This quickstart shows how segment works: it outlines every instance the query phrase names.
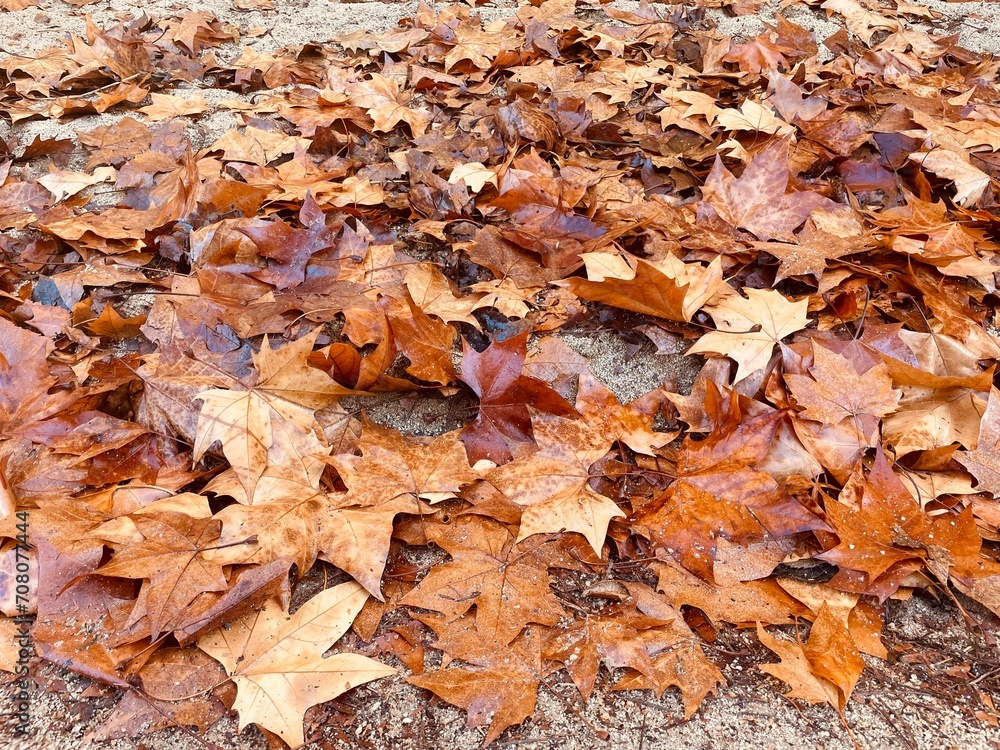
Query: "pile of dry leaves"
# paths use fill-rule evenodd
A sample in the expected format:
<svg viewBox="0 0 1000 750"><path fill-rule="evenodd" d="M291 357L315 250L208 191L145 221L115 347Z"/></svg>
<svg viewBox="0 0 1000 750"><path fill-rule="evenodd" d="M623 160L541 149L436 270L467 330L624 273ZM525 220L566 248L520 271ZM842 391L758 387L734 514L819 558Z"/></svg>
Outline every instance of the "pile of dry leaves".
<svg viewBox="0 0 1000 750"><path fill-rule="evenodd" d="M405 664L411 682L466 710L489 742L533 713L540 679L563 668L586 698L604 664L618 689L680 690L689 716L723 677L701 646L723 622L752 627L780 662L759 665L791 686L790 696L843 709L869 657L887 656L880 637L885 601L923 588L1000 613L1000 393L993 386L1000 345L991 331L999 222L994 177L1000 170L1000 64L908 27L929 11L904 1L826 0L821 7L847 24L819 50L813 34L781 17L765 34L741 43L707 29L697 9L658 5L633 12L576 9L574 0L548 0L485 26L469 8L421 9L392 33L267 54L238 49L238 31L203 13L96 28L36 57L0 59L0 113L12 121L109 112L129 115L72 139L0 144L0 521L3 580L0 668L14 669L17 615L29 613L38 656L124 691L116 721L146 728L208 724L229 708L293 746L302 743L304 711ZM623 405L561 338L565 332L605 332L702 357L703 367L689 394L661 388ZM437 436L405 435L365 417L364 396L435 399L465 427ZM185 126L211 108L236 111L243 124L195 151ZM379 661L345 649L323 656L351 628L366 643L380 637L388 612L397 636ZM321 568L352 578L291 607L296 581ZM597 574L583 602L569 600L553 583L568 572ZM25 598L14 575L27 538L34 589ZM209 106L200 86L243 94Z"/></svg>

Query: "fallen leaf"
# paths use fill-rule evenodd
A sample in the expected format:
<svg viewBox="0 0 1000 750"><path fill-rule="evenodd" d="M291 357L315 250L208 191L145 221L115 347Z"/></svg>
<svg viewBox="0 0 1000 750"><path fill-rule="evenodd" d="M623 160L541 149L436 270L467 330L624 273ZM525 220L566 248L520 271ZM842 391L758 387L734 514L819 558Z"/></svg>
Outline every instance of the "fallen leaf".
<svg viewBox="0 0 1000 750"><path fill-rule="evenodd" d="M239 713L240 729L253 722L276 734L293 748L304 743L303 716L310 707L330 700L355 687L393 674L395 670L356 653L341 652L328 657L323 655L349 628L368 596L360 584L348 582L323 591L309 600L293 614L287 614L275 598L268 600L263 608L198 639L198 647L220 662L237 687L238 693L234 708Z"/></svg>

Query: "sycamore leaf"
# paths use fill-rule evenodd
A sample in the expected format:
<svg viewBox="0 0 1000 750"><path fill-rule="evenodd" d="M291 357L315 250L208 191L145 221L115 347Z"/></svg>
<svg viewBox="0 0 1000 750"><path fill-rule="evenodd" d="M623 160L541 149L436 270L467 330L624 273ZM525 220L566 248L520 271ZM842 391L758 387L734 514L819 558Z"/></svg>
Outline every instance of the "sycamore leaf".
<svg viewBox="0 0 1000 750"><path fill-rule="evenodd" d="M399 87L395 82L376 73L372 73L367 81L361 82L352 87L350 94L351 103L366 110L375 123L375 129L384 132L392 131L401 121L408 124L414 137L423 135L431 121L426 110L410 108L401 101Z"/></svg>
<svg viewBox="0 0 1000 750"><path fill-rule="evenodd" d="M248 496L252 498L258 481L263 474L267 463L267 454L273 442L271 423L271 411L265 399L253 390L235 390L213 389L197 395L204 402L199 414L197 438L193 450L193 460L199 460L217 440L221 444L224 454L239 478Z"/></svg>
<svg viewBox="0 0 1000 750"><path fill-rule="evenodd" d="M389 549L394 517L400 513L421 514L420 498L434 503L454 497L461 487L478 479L480 475L469 467L465 450L455 433L448 433L432 440L407 438L392 430L380 427L365 418L359 447L363 456L343 455L326 458L327 462L335 467L348 488L347 495L325 506L318 517L319 531L318 546L324 556L350 574L375 596L381 598L380 583Z"/></svg>
<svg viewBox="0 0 1000 750"><path fill-rule="evenodd" d="M99 183L115 181L118 172L112 167L98 167L91 174L63 171L50 166L50 172L38 178L37 182L42 185L54 195L57 202L76 194L86 188Z"/></svg>
<svg viewBox="0 0 1000 750"><path fill-rule="evenodd" d="M980 556L981 542L970 511L930 518L889 465L884 453L879 450L869 475L860 479L862 494L858 508L843 502L829 501L826 506L828 519L841 543L817 557L856 572L854 590L878 592L883 599L901 586L901 577L890 570L895 564L907 562L912 569L924 566L942 582L947 582L953 576L967 580L990 574L995 566L988 565ZM837 576L847 576L843 569ZM897 572L907 568L897 567Z"/></svg>
<svg viewBox="0 0 1000 750"><path fill-rule="evenodd" d="M901 28L900 22L886 17L867 9L857 0L825 0L821 7L827 10L827 14L837 13L843 16L849 30L863 40L866 44L870 44L873 34L879 30L887 30L894 31Z"/></svg>
<svg viewBox="0 0 1000 750"><path fill-rule="evenodd" d="M820 279L829 261L866 250L866 242L861 237L840 237L818 229L813 221L809 220L796 237L796 243L774 242L757 242L752 245L756 249L773 255L781 262L775 279L775 283L792 276L813 276L816 280Z"/></svg>
<svg viewBox="0 0 1000 750"><path fill-rule="evenodd" d="M745 130L786 136L794 132L794 128L774 115L771 110L750 99L746 99L739 109L721 109L717 111L715 120L716 124L728 131L734 131Z"/></svg>
<svg viewBox="0 0 1000 750"><path fill-rule="evenodd" d="M677 460L677 480L635 516L635 527L654 544L704 580L714 582L714 565L720 538L741 544L785 536L812 528L822 528L825 524L791 499L783 497L777 482L768 474L753 467L766 457L774 440L782 416L780 412L765 413L741 422L735 394L730 399L730 422L716 429L707 439L696 442L686 439Z"/></svg>
<svg viewBox="0 0 1000 750"><path fill-rule="evenodd" d="M671 256L654 263L639 259L633 259L634 269L623 257L604 253L587 253L582 255L587 271L588 279L570 278L558 283L581 298L670 320L687 321L723 286L721 259L716 259L707 268L697 264L686 264Z"/></svg>
<svg viewBox="0 0 1000 750"><path fill-rule="evenodd" d="M411 299L399 300L386 296L381 299L379 304L389 317L394 342L404 356L410 360L410 365L405 369L408 373L421 380L446 385L456 379L452 360L452 352L457 333L453 327L430 317Z"/></svg>
<svg viewBox="0 0 1000 750"><path fill-rule="evenodd" d="M322 371L310 366L307 361L319 329L310 334L277 350L272 350L266 336L260 352L254 356L257 372L257 385L245 390L213 389L197 394L204 403L199 414L193 457L197 462L217 440L221 444L223 452L235 472L246 494L246 502L253 502L255 490L268 465L269 454L274 451L284 458L279 463L293 471L290 477L305 485L318 480L323 468L316 456L324 451L323 443L316 437L314 410L332 403L340 396L354 393L339 384Z"/></svg>
<svg viewBox="0 0 1000 750"><path fill-rule="evenodd" d="M556 542L534 539L521 543L500 523L470 515L450 529L430 527L428 535L451 556L452 562L435 565L418 586L401 599L402 604L442 612L449 621L461 617L475 604L476 608L475 628L480 641L493 647L505 647L530 623L554 626L565 612L550 587L549 567L575 568L569 555Z"/></svg>
<svg viewBox="0 0 1000 750"><path fill-rule="evenodd" d="M808 218L815 208L827 200L817 193L807 192L785 193L791 175L788 167L789 149L787 140L777 140L767 146L755 156L739 178L733 176L718 156L703 188L704 199L730 225L747 230L762 240L794 241L794 231Z"/></svg>
<svg viewBox="0 0 1000 750"><path fill-rule="evenodd" d="M179 617L193 601L207 592L225 591L228 585L220 564L212 559L211 554L218 545L222 523L209 518L194 518L177 512L162 512L154 517L135 517L132 522L139 535L138 539L126 543L117 549L111 561L97 570L97 575L146 579L142 590L145 607L136 606L130 615L129 624L136 622L142 614L148 617L150 633L154 639L180 624Z"/></svg>
<svg viewBox="0 0 1000 750"><path fill-rule="evenodd" d="M489 725L484 744L490 744L508 727L523 721L534 713L538 688L544 672L541 662L541 639L531 626L507 648L498 648L495 642L482 639L478 630L470 625L471 614L455 620L440 616L416 615L419 620L433 629L438 638L433 647L440 649L449 657L475 666L475 668L451 667L407 678L410 683L433 692L443 699L466 710L468 714L467 725L472 728Z"/></svg>
<svg viewBox="0 0 1000 750"><path fill-rule="evenodd" d="M788 374L785 378L798 404L805 408L801 416L830 425L835 425L849 417L858 418L863 415L882 418L896 410L902 392L892 389L892 380L887 367L880 363L863 372L859 372L849 360L814 341L813 346L814 363L810 369L811 378L802 375Z"/></svg>
<svg viewBox="0 0 1000 750"><path fill-rule="evenodd" d="M790 698L797 698L810 703L828 703L839 711L843 709L865 665L845 625L824 605L809 634L809 639L805 644L777 639L757 623L757 636L764 645L782 658L779 664L760 664L761 670L783 681L792 689L784 695Z"/></svg>
<svg viewBox="0 0 1000 750"><path fill-rule="evenodd" d="M471 464L486 459L498 464L512 459L511 445L531 441L531 419L528 406L554 414L575 415L575 410L565 399L544 382L521 374L527 353L527 342L530 332L526 331L503 341L494 341L484 352L477 352L464 340L461 379L480 397L479 412L474 422L465 429L462 436Z"/></svg>
<svg viewBox="0 0 1000 750"><path fill-rule="evenodd" d="M953 150L938 149L929 152L909 154L908 159L935 175L954 182L956 191L954 199L959 205L966 206L978 202L986 188L990 185L990 176L972 164L968 157Z"/></svg>
<svg viewBox="0 0 1000 750"><path fill-rule="evenodd" d="M535 712L538 678L529 669L517 664L476 669L462 668L450 668L423 675L416 675L406 679L412 684L430 691L453 705L468 711L467 725L471 728L489 725L483 744L488 745L495 741L506 728L521 723Z"/></svg>
<svg viewBox="0 0 1000 750"><path fill-rule="evenodd" d="M187 99L183 97L164 94L153 93L149 94L153 103L138 110L154 121L201 114L206 111L207 105L203 97L199 94Z"/></svg>
<svg viewBox="0 0 1000 750"><path fill-rule="evenodd" d="M728 356L739 364L734 381L738 382L766 366L776 345L789 335L806 327L809 321L807 316L808 300L790 301L777 291L746 288L747 298L737 294L729 295L721 301L706 308L715 321L717 330L705 334L688 350L687 354L710 353Z"/></svg>
<svg viewBox="0 0 1000 750"><path fill-rule="evenodd" d="M436 316L445 322L465 322L479 329L479 321L470 313L479 306L482 296L477 294L460 296L456 294L449 281L433 264L424 262L411 268L405 273L404 282L413 301L426 314Z"/></svg>
<svg viewBox="0 0 1000 750"><path fill-rule="evenodd" d="M622 442L636 452L654 456L654 450L668 443L677 436L677 432L653 432L653 421L660 405L659 393L654 391L625 405L620 404L615 395L587 370L580 373L578 393L575 406L587 423L601 432L605 438Z"/></svg>
<svg viewBox="0 0 1000 750"><path fill-rule="evenodd" d="M448 178L448 182L454 184L462 182L466 185L475 193L482 191L486 183L498 187L497 168L489 168L479 162L469 162L455 167Z"/></svg>
<svg viewBox="0 0 1000 750"><path fill-rule="evenodd" d="M1000 497L1000 391L991 387L986 409L982 416L976 450L954 453L955 459L962 463L977 480L977 490L991 492L995 497Z"/></svg>
<svg viewBox="0 0 1000 750"><path fill-rule="evenodd" d="M372 507L400 497L422 498L432 503L454 497L463 486L479 479L479 474L469 466L464 449L455 432L450 432L433 439L405 437L395 430L382 427L364 417L362 437L358 445L362 455L340 455L329 457L326 461L335 467L348 488L347 501L356 506Z"/></svg>
<svg viewBox="0 0 1000 750"><path fill-rule="evenodd" d="M535 534L568 531L578 532L586 538L597 555L601 555L610 519L625 515L611 499L590 488L590 466L609 451L612 441L604 432L589 425L584 420L570 420L553 416L536 415L533 424L538 450L488 473L485 477L513 502L523 507L518 542Z"/></svg>
<svg viewBox="0 0 1000 750"><path fill-rule="evenodd" d="M286 613L276 599L269 599L263 608L200 638L197 645L222 664L237 687L238 693L233 707L239 714L240 730L252 722L278 735L293 748L304 743L303 716L310 707L330 700L359 685L391 675L395 670L360 654L341 652L328 657L322 656L347 631L369 596L358 583L348 582L323 591L309 600L293 614Z"/></svg>
<svg viewBox="0 0 1000 750"><path fill-rule="evenodd" d="M619 605L599 614L592 614L574 622L570 627L554 633L544 655L547 658L562 662L585 699L589 698L593 690L599 666L603 663L610 669L628 667L654 680L658 671L650 655L672 644L673 638L664 627L668 622L644 615L623 605Z"/></svg>

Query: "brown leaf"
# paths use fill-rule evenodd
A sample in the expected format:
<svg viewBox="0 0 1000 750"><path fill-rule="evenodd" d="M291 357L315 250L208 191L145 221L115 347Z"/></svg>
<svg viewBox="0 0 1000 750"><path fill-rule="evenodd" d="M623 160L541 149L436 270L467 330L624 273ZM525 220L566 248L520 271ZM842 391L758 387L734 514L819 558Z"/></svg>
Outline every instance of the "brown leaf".
<svg viewBox="0 0 1000 750"><path fill-rule="evenodd" d="M563 663L584 698L589 698L593 690L598 670L602 663L609 669L629 667L648 677L655 679L657 671L651 656L671 643L672 639L663 627L670 623L646 616L624 605L616 605L598 614L591 614L574 622L570 627L554 632L544 653L545 657Z"/></svg>
<svg viewBox="0 0 1000 750"><path fill-rule="evenodd" d="M524 507L518 539L523 540L535 534L567 531L580 533L586 538L597 555L601 556L610 519L625 515L610 498L600 494L590 487L591 466L610 449L612 440L603 432L588 425L582 420L569 420L558 417L537 415L534 421L534 435L539 449L530 454L489 472L485 478L500 490L513 502Z"/></svg>
<svg viewBox="0 0 1000 750"><path fill-rule="evenodd" d="M710 583L714 583L713 568L720 537L742 545L772 537L780 537L810 529L821 528L825 525L792 498L785 497L772 476L753 468L768 454L782 416L780 412L771 412L748 420L721 427L699 443L686 439L677 460L677 481L635 515L635 528L649 538L657 548L672 556L686 568ZM730 413L738 419L739 411L734 393L730 400Z"/></svg>
<svg viewBox="0 0 1000 750"><path fill-rule="evenodd" d="M132 520L141 538L116 548L113 559L94 572L102 576L145 579L140 594L140 602L133 611L125 627L135 624L144 615L149 621L149 630L154 639L176 626L187 607L205 592L224 591L228 585L221 566L210 558L221 532L221 522L211 519L195 518L179 513L162 513L155 517L138 517Z"/></svg>
<svg viewBox="0 0 1000 750"><path fill-rule="evenodd" d="M761 240L795 241L793 233L809 216L815 208L826 201L821 195L809 192L785 193L791 175L788 169L788 140L775 140L756 155L738 179L722 165L721 158L717 158L703 188L704 198L728 224L751 232Z"/></svg>
<svg viewBox="0 0 1000 750"><path fill-rule="evenodd" d="M568 278L561 284L581 298L670 320L687 321L723 286L721 262L716 261L707 268L693 264L685 264L671 258L658 264L636 259L634 269L618 256L594 253L583 255L589 279Z"/></svg>
<svg viewBox="0 0 1000 750"><path fill-rule="evenodd" d="M500 647L508 645L530 623L555 625L565 612L550 588L549 567L577 567L555 541L535 538L517 545L514 535L497 522L472 516L450 527L431 527L428 533L452 558L452 562L435 565L421 583L400 601L404 605L420 607L443 613L449 620L455 620L476 605L475 628L482 642Z"/></svg>
<svg viewBox="0 0 1000 750"><path fill-rule="evenodd" d="M976 449L972 451L956 452L955 459L964 465L977 480L977 488L1000 497L1000 392L995 388L991 388L988 402L980 426Z"/></svg>
<svg viewBox="0 0 1000 750"><path fill-rule="evenodd" d="M526 356L529 331L502 341L493 341L484 352L477 352L464 340L461 378L480 399L479 412L474 422L463 433L462 438L472 464L484 459L500 464L512 459L511 444L532 441L531 420L527 404L536 409L559 415L576 415L575 409L569 403L542 381L521 374Z"/></svg>
<svg viewBox="0 0 1000 750"><path fill-rule="evenodd" d="M812 378L788 373L785 378L798 405L806 407L801 416L826 424L835 425L848 418L858 419L865 416L882 418L896 410L901 391L891 389L892 383L888 369L883 364L878 364L865 371L861 372L844 357L833 352L814 342L813 347L813 364L810 370Z"/></svg>

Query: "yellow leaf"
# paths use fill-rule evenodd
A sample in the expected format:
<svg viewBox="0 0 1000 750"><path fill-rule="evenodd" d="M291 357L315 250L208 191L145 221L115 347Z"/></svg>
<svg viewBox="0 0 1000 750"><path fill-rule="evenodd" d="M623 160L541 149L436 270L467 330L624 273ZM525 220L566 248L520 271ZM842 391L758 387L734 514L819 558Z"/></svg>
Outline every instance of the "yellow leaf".
<svg viewBox="0 0 1000 750"><path fill-rule="evenodd" d="M293 748L304 743L303 715L311 707L330 700L353 687L394 674L394 669L359 654L340 653L324 658L323 654L346 632L368 598L368 593L356 582L348 582L326 590L309 600L292 615L286 614L277 599L270 599L263 608L200 638L197 645L222 664L239 690L233 707L239 714L240 730L252 722L278 735Z"/></svg>
<svg viewBox="0 0 1000 750"><path fill-rule="evenodd" d="M454 184L461 182L468 186L475 193L480 192L487 183L497 187L497 172L495 168L489 168L479 162L471 162L457 166L453 169L447 182Z"/></svg>
<svg viewBox="0 0 1000 750"><path fill-rule="evenodd" d="M777 291L746 288L747 298L737 294L730 295L717 304L706 307L716 324L718 330L704 335L688 350L687 354L710 353L728 356L738 363L735 383L766 366L775 345L787 336L806 327L809 321L807 314L808 298L793 303Z"/></svg>

